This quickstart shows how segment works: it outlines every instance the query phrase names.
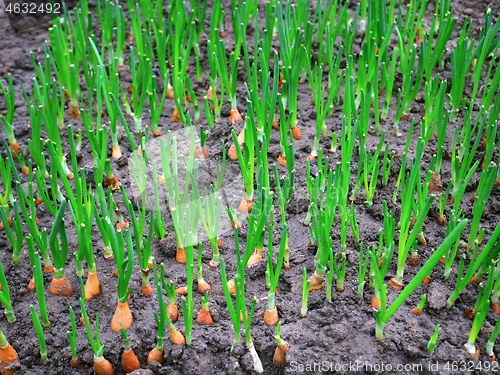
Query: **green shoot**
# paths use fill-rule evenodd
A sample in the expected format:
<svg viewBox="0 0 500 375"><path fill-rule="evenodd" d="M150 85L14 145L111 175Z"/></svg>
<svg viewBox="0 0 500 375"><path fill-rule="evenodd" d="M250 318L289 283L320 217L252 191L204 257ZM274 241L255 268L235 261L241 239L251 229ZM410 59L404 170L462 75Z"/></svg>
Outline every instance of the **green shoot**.
<svg viewBox="0 0 500 375"><path fill-rule="evenodd" d="M38 315L33 305L30 305L31 314L31 318L36 331L36 333L38 337L40 345L40 352L41 360L43 361L47 360L47 351L45 339L42 326L39 319Z"/></svg>
<svg viewBox="0 0 500 375"><path fill-rule="evenodd" d="M307 315L308 307L308 302L309 292L311 281L307 279L307 271L305 267L304 266L303 274L303 278L302 299L302 303L300 312L300 316L303 318Z"/></svg>
<svg viewBox="0 0 500 375"><path fill-rule="evenodd" d="M75 365L79 363L78 358L76 343L76 337L77 339L76 330L76 324L73 309L70 305L69 309L70 313L72 331L71 332L67 331L67 334L68 340L70 344L72 356L71 359L70 364Z"/></svg>
<svg viewBox="0 0 500 375"><path fill-rule="evenodd" d="M358 292L362 297L363 295L364 288L365 282L365 277L368 265L370 258L369 254L369 250L368 248L365 257L363 254L363 242L361 242L360 245L360 252L359 256L360 260L359 262L358 283Z"/></svg>
<svg viewBox="0 0 500 375"><path fill-rule="evenodd" d="M50 324L48 317L45 298L44 286L42 270L40 258L39 254L35 252L34 281L35 279L36 292L38 300L41 318L42 318L42 323L45 328L49 328ZM32 242L28 238L27 241Z"/></svg>
<svg viewBox="0 0 500 375"><path fill-rule="evenodd" d="M437 339L439 331L440 324L437 324L433 335L428 343L427 347L428 351L428 352L431 356L434 352L437 341Z"/></svg>
<svg viewBox="0 0 500 375"><path fill-rule="evenodd" d="M3 270L3 266L0 261L0 284L2 288L0 292L0 302L4 306L5 314L9 323L14 323L16 320L16 318L13 311L10 293L7 281Z"/></svg>

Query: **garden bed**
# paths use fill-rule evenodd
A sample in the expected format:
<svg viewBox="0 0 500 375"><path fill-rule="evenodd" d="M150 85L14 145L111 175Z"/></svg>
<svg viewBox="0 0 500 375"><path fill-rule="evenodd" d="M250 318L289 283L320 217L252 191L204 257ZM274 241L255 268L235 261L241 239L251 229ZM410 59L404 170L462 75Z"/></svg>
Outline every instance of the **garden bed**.
<svg viewBox="0 0 500 375"><path fill-rule="evenodd" d="M310 202L306 187L306 161L313 143L316 113L309 84L301 84L298 91L298 119L303 138L294 142L296 188L286 214L288 227L291 269L282 269L276 301L282 326L280 336L289 343L287 368L283 369L273 363L275 327L266 325L262 317L268 304L265 280L266 262L262 261L246 271L246 294L258 298L252 326L253 340L267 374L301 371L319 374L318 367L307 367L321 364L321 370L347 374L354 373L352 365L366 362L358 373L388 373L386 365L422 365L422 369L407 366L401 374L431 373L430 363L439 363L439 373L466 373L461 363L477 365L464 348L472 323L464 314L465 308L475 306L478 287L469 284L451 309L443 308L455 285L458 265L456 260L450 279L444 280L442 263L436 266L430 285L420 285L386 325L383 340L375 340L375 319L370 302L374 290L366 286L363 297L358 294L359 246L348 230L347 266L344 292L333 291L333 303L326 302L324 290L310 293L307 317L300 318L303 267L310 276L314 271L314 249L309 247L309 228L301 224ZM51 326L44 330L48 349L48 361L41 362L37 337L29 313L30 305L37 305L35 293L25 290L32 274L27 249L23 247L21 268L12 268L10 245L4 231L0 230L0 256L9 285L17 321L10 325L4 316L0 320L0 328L18 354L23 374L93 374L93 355L84 326L77 322L77 347L81 365L77 368L69 368L71 353L65 331L72 330L68 307L73 306L76 316L80 315L79 298L81 291L71 255L78 249L78 241L71 217L67 209L69 255L65 275L75 290L71 297L55 296L47 292L51 275L44 274L47 304ZM193 322L192 347L172 345L166 333L163 365L154 363L148 367L156 374L241 374L252 373L253 363L249 353L243 345L230 352L233 330L222 287L219 269L204 268L204 278L212 286L209 301L214 322L210 327ZM46 27L11 35L5 12L0 9L0 78L5 82L9 72L13 77L16 98L15 133L20 145L25 148L31 135L28 109L20 85L21 81L30 95L34 72L29 54L30 50L37 61L42 61L43 43L49 36ZM361 240L367 246L378 245L379 229L383 227L382 200L386 201L398 221L401 204L391 202L411 121L420 122L425 111L423 95L418 94L409 119L400 122L401 139L393 135L392 126L397 98L393 95L387 123L381 125L395 157L387 187L377 184L373 207L365 208L363 192L354 204ZM102 293L85 304L92 323L99 312L101 343L105 346L104 355L116 368L116 374L124 373L120 361L123 346L120 333L111 331L110 325L116 306L116 290L115 263L104 261L100 233L94 222L92 240ZM149 351L156 345L156 325L153 314L158 308L155 288L148 298L140 292L141 276L136 263L130 284L133 289L129 303L134 321L128 332L131 344L144 369ZM186 284L186 267L175 262L176 243L168 210L164 210L168 237L160 242L153 237L152 255L165 265L165 277L174 281L176 288ZM452 2L451 7L458 22L448 44L453 49L466 16L474 18L470 37L477 39L488 4L482 1ZM239 133L244 123L232 126L229 120L229 107L227 103L223 108L221 121L211 132L207 140L208 168L213 171L215 157L222 158L221 138L228 148L232 142L231 128ZM436 199L424 223L427 246L418 246L422 265L445 238L446 228L438 224L438 199ZM122 158L112 161L115 174L130 195L131 183L128 161L131 152L123 128L119 134L123 154ZM481 221L487 241L500 218L500 189L493 189ZM234 275L236 268L234 232L226 227L220 235L223 245L220 251L229 275ZM455 128L463 125L462 111L453 125L449 124L446 136L441 176L445 183L451 175L451 157ZM333 130L340 134L343 110L342 103L334 106L333 117L325 119L329 136L321 140L320 147L327 151ZM480 362L489 361L484 348L498 316L490 311L476 343L481 350ZM470 181L461 206L465 217L472 218L472 198L478 185L480 174L479 168ZM173 100L167 100L160 121L161 131L179 132L183 124L170 122L174 107ZM84 136L77 163L90 177L93 164L89 142ZM238 104L242 117L246 114L245 69L241 63L237 91ZM199 83L194 76L194 57L189 64L198 101L210 85L205 74ZM278 130L273 130L268 155L270 167L280 154ZM432 136L422 160L422 170L427 171L438 141ZM40 227L50 229L52 218L43 204L36 209ZM440 329L435 353L431 356L427 353L427 344L438 322ZM332 234L334 252L340 248L340 219L336 216ZM450 55L447 51L444 66L435 69L442 79L450 79ZM132 84L130 69L126 66L120 70L120 83L126 88ZM423 293L427 294L427 303L421 316L411 314ZM232 50L232 27L226 12L226 49ZM367 150L375 150L380 138L370 131L367 140ZM244 218L239 233L240 247L244 249L248 224ZM409 148L409 157L414 157L419 130L416 126ZM358 164L358 153L355 145L351 183L354 188ZM407 264L404 279L406 283L421 269ZM84 131L82 122L65 115L65 123ZM428 26L431 22L435 4L429 4L423 20ZM354 42L354 53L359 52L364 33L357 31ZM330 169L340 160L341 149L329 156ZM203 296L194 291L195 319ZM123 213L128 214L118 190L114 197ZM399 292L388 286L388 302L393 301ZM64 152L69 151L66 131L61 131ZM472 83L467 79L464 97L469 98L472 92ZM229 170L239 171L238 161L227 160ZM200 44L203 56L206 51L207 35L202 34ZM275 252L279 246L280 222L275 229ZM396 260L389 267L387 278L396 274ZM402 85L402 76L397 74L393 93ZM265 9L259 6L259 22L265 23ZM249 26L246 39L253 41L255 29ZM175 327L184 332L182 312ZM485 151L478 150L473 160L483 160ZM500 12L500 2L493 1L493 14ZM457 371L452 371L451 360L460 362ZM277 164L280 175L286 174L286 167ZM204 265L210 260L209 251L202 256ZM27 176L21 175L21 181L25 189L28 183ZM149 113L146 109L142 124L148 124ZM494 148L493 161L498 162L498 147ZM203 70L208 71L208 61L201 59ZM466 241L469 231L467 227L460 237ZM0 114L5 111L4 101L0 99ZM252 41L249 46L250 57L254 54ZM275 186L274 176L271 176L271 188ZM275 216L278 223L279 209L275 209ZM90 3L90 9L95 17L95 8ZM279 47L276 37L272 46ZM202 112L202 125L207 123ZM385 100L379 97L380 108ZM343 98L344 84L339 94ZM280 206L274 197L275 208ZM127 40L127 48L134 43Z"/></svg>

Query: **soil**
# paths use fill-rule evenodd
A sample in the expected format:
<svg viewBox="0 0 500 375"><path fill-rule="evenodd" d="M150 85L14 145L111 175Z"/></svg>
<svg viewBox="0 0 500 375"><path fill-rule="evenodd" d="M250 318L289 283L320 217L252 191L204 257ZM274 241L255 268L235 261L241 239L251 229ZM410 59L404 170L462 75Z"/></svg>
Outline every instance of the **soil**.
<svg viewBox="0 0 500 375"><path fill-rule="evenodd" d="M266 373L318 372L337 373L386 373L391 371L380 365L422 365L422 367L405 367L400 374L433 373L429 365L439 363L439 374L480 372L463 346L467 341L472 323L464 314L464 308L475 306L478 288L469 284L451 309L445 309L444 305L456 282L458 266L455 262L451 278L444 280L442 263L436 266L431 284L419 286L386 325L383 340L376 340L374 334L375 320L370 303L373 291L367 286L362 297L357 292L359 248L349 230L346 280L344 292L333 291L333 303L327 303L324 290L310 293L307 317L300 318L302 275L304 266L310 276L314 271L314 249L309 248L309 229L299 222L305 217L309 200L306 189L306 158L310 152L314 138L315 112L309 87L305 84L299 86L299 121L303 139L295 142L296 189L286 215L289 232L290 257L292 268L281 272L276 303L282 324L281 337L289 343L288 366L283 369L273 363L275 328L264 324L263 315L268 302L265 281L266 262L262 262L246 270L247 301L254 295L258 298L252 326L252 337ZM19 355L22 374L93 374L93 355L84 327L77 323L77 348L81 365L75 369L68 366L71 354L66 332L71 329L68 307L73 306L76 317L80 314L78 298L81 292L71 255L79 247L74 226L69 225L69 255L65 275L75 290L71 297L54 296L47 292L52 275L44 274L47 304L51 326L44 330L48 349L48 361L41 362L38 341L29 313L31 303L38 309L35 292L27 292L26 287L32 275L27 249L23 247L21 268L12 268L11 249L4 231L0 230L0 256L9 286L17 321L10 325L4 317L0 318L0 328ZM192 347L172 345L167 329L163 365L153 362L144 373L167 374L244 374L252 372L253 366L249 350L239 345L231 352L233 329L223 293L219 269L204 268L204 278L212 287L209 298L213 321L211 327L193 323ZM26 149L30 131L30 121L20 82L30 95L34 72L29 55L31 50L36 61L41 61L44 41L48 38L47 25L16 34L10 29L4 10L0 8L0 77L5 82L8 72L12 75L16 95L15 130L18 142ZM121 335L110 330L110 322L116 307L116 291L115 264L104 260L99 230L94 223L92 239L102 293L85 304L93 326L99 312L101 343L105 346L104 355L114 366L117 374L124 373L120 360L123 347ZM363 190L354 204L364 247L378 244L378 232L382 225L382 201L386 200L397 220L400 213L399 203L393 205L392 198L406 140L393 135L392 126L397 98L393 95L388 123L381 125L396 156L387 187L383 187L379 178L373 207L365 208ZM131 344L143 368L147 368L146 361L148 353L156 345L156 325L152 314L158 307L155 288L148 298L140 292L141 279L137 260L130 284L133 289L129 303L134 321L128 332ZM458 21L448 46L444 68L436 68L442 79L450 79L450 49L454 46L466 16L474 18L470 37L477 40L488 3L483 1L455 1L450 4ZM186 267L175 262L175 239L168 210L164 209L169 237L161 243L153 238L152 252L157 261L165 263L165 278L174 280L176 288L186 284ZM229 109L228 104L223 109L221 122L212 130L207 140L208 170L213 172L215 158L222 158L221 138L228 148L232 142ZM422 265L444 239L446 229L438 224L438 199L436 199L424 224L427 246L418 245ZM493 190L481 220L486 242L499 220L500 210L500 190ZM221 229L221 255L231 278L236 268L233 231L226 227ZM113 171L131 195L131 180L128 170L128 157L131 152L122 128L120 141L125 156L113 162ZM448 126L442 172L443 183L449 182L451 152L455 128L464 125L461 112L455 124ZM475 343L481 350L481 362L490 360L483 350L498 316L490 312ZM327 118L328 136L320 141L324 151L330 147L331 131L341 131L342 106L335 105L333 117ZM472 218L472 198L481 174L478 169L472 179L461 206L466 217ZM174 104L167 100L160 122L162 131L178 132L182 125L170 122ZM406 135L412 119L418 124L424 114L424 100L416 100L410 118L400 123L401 132ZM78 165L91 175L92 159L88 142L84 136ZM194 61L192 57L189 65L198 101L210 85L205 73L200 83L194 77ZM240 82L237 88L239 108L243 117L246 113L244 84L247 75L240 63ZM273 130L268 157L271 166L279 155L279 133ZM36 209L41 228L50 228L52 218L43 204ZM437 323L441 325L435 353L431 356L427 353L427 343ZM432 138L424 155L422 171L426 172L437 142ZM335 252L340 248L340 220L335 219L332 236ZM428 301L421 316L411 314L423 293L427 293ZM231 51L233 44L230 17L226 10L226 48ZM124 66L120 72L120 82L127 88L131 83L130 69ZM404 281L408 283L421 267L406 265ZM244 249L248 225L243 217L240 232L240 248ZM227 177L239 169L238 162L227 159ZM66 115L65 123L83 131L82 122ZM355 183L359 156L355 147L351 188ZM194 321L201 305L201 295L194 291ZM374 149L380 138L370 131L367 148ZM125 217L129 216L120 193L113 194ZM234 189L228 192L230 205L238 204L243 195L235 195ZM428 26L431 22L435 4L429 4L424 20ZM457 371L448 370L442 366L453 361L466 361L464 366L459 362ZM340 160L340 151L328 157L330 169ZM418 131L417 125L410 146L410 156L414 156ZM207 34L202 34L200 46L203 58L206 54ZM359 52L363 35L357 32L354 51ZM392 302L399 292L388 287L388 303ZM366 362L365 367L356 370L348 365L357 361ZM184 333L184 318L181 314L175 326ZM278 246L281 224L277 224L273 242ZM397 261L395 256L387 275L395 275ZM142 124L151 124L146 105ZM203 255L203 265L210 261L211 253L208 249ZM68 151L67 133L62 132L63 148ZM259 5L260 22L264 23L265 7ZM247 39L253 41L255 30L249 25ZM493 15L498 13L500 3L496 0L493 4ZM485 151L478 151L473 160L482 160ZM472 86L467 82L465 96L471 96ZM93 18L97 20L93 1L89 1ZM208 71L208 62L202 58L203 71ZM278 164L279 175L285 174L286 168ZM28 178L21 174L21 182L26 188ZM3 99L0 103L0 113L6 113ZM402 83L400 78L395 84L394 94ZM244 124L236 124L234 128L238 133ZM469 232L466 228L461 238L466 240ZM202 113L202 126L208 127ZM492 159L498 161L498 148ZM229 9L229 1L224 1L224 8ZM73 223L68 211L66 221ZM253 47L249 45L249 54L253 56ZM205 240L204 249L211 248ZM275 38L273 48L279 47ZM205 31L209 21L208 10Z"/></svg>

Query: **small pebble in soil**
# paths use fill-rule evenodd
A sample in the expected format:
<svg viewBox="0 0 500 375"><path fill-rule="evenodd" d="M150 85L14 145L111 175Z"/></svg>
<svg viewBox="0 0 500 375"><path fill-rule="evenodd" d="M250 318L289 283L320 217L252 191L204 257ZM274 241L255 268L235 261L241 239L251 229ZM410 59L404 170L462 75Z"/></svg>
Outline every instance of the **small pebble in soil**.
<svg viewBox="0 0 500 375"><path fill-rule="evenodd" d="M152 370L148 369L138 369L129 374L134 375L153 375L154 373ZM159 363L154 360L153 359L152 363L154 362L160 366L161 368L161 366Z"/></svg>
<svg viewBox="0 0 500 375"><path fill-rule="evenodd" d="M247 274L248 276L251 280L255 280L260 276L266 275L265 274L267 266L267 261L263 260L258 263L253 265L248 269L247 267Z"/></svg>
<svg viewBox="0 0 500 375"><path fill-rule="evenodd" d="M229 103L225 103L222 108L221 111L221 116L224 117L229 117L231 108Z"/></svg>
<svg viewBox="0 0 500 375"><path fill-rule="evenodd" d="M431 285L427 294L427 299L429 307L434 310L439 310L443 309L446 305L447 298L451 293L451 291L441 283L435 281L431 283Z"/></svg>
<svg viewBox="0 0 500 375"><path fill-rule="evenodd" d="M183 350L183 348L181 347L177 347L173 349L170 354L171 358L176 359L180 358L182 354Z"/></svg>
<svg viewBox="0 0 500 375"><path fill-rule="evenodd" d="M295 195L293 199L291 201L288 207L288 213L295 215L297 215L303 213L307 211L309 205L309 201L304 197Z"/></svg>
<svg viewBox="0 0 500 375"><path fill-rule="evenodd" d="M218 322L220 318L219 308L212 306L210 309L211 315L214 322Z"/></svg>
<svg viewBox="0 0 500 375"><path fill-rule="evenodd" d="M249 352L245 352L247 353L240 359L240 364L243 370L247 371L249 372L253 370L253 360Z"/></svg>
<svg viewBox="0 0 500 375"><path fill-rule="evenodd" d="M236 345L235 345L233 349L233 355L237 358L239 358L245 354L245 348L240 344Z"/></svg>

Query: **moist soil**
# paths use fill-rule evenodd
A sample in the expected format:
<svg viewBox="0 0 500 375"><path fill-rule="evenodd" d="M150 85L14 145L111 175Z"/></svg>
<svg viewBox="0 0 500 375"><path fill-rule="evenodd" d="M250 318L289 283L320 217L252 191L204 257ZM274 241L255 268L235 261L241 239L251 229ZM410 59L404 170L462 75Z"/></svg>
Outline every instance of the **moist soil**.
<svg viewBox="0 0 500 375"><path fill-rule="evenodd" d="M303 138L295 143L296 189L286 213L288 227L291 269L281 271L276 303L282 324L281 337L289 343L288 366L282 369L273 363L275 328L264 323L263 317L267 304L265 281L266 262L262 261L246 270L247 302L252 295L257 297L256 311L252 324L252 338L267 374L296 372L375 373L380 374L390 372L387 366L411 364L399 373L480 373L479 366L490 360L484 349L497 318L493 311L489 313L476 342L481 351L480 362L473 361L463 346L467 341L473 323L464 315L465 308L474 306L478 292L477 286L468 285L450 310L444 308L446 299L453 289L457 276L458 260L454 265L451 277L446 281L443 276L444 265L437 263L430 285L420 285L387 323L382 340L376 340L374 334L375 321L371 305L372 289L366 286L363 297L357 293L359 246L348 230L347 269L344 292L333 291L332 304L326 300L324 290L310 293L307 317L300 318L302 273L305 266L309 277L314 271L313 261L315 250L309 247L309 228L301 224L309 203L306 187L306 160L313 143L316 114L308 84L299 85L298 116ZM80 315L79 298L81 291L71 256L79 247L71 216L67 210L69 253L65 274L75 291L71 297L54 296L48 292L52 274L44 274L47 305L51 326L44 330L48 349L48 360L41 362L38 341L30 316L30 304L37 307L36 293L27 291L26 287L32 275L27 249L23 247L21 268L12 268L11 248L4 230L0 230L0 256L9 286L17 322L9 324L4 316L0 318L0 327L20 357L21 374L93 374L93 356L85 328L77 321L77 348L81 365L77 368L68 367L71 354L66 332L71 329L69 306L73 307L76 317ZM205 267L211 256L209 243L205 241L203 259L205 280L213 287L208 297L214 323L210 326L193 323L192 347L172 345L166 331L163 365L155 362L140 373L171 374L240 374L252 372L253 366L249 350L239 345L231 352L233 330L222 287L219 270ZM13 35L4 11L0 8L0 76L5 83L9 72L15 84L16 108L14 124L17 140L25 150L31 135L29 113L21 88L22 83L31 97L33 70L29 51L38 62L43 58L43 43L48 37L47 25ZM397 138L393 135L392 126L397 98L393 95L387 124L381 124L395 157L387 187L382 186L379 177L373 207L365 208L363 191L353 205L365 247L378 244L379 230L383 225L382 200L386 201L398 220L401 206L391 201L401 163L407 135L412 119L418 124L424 115L424 100L421 92L412 108L410 119L401 121L400 128L405 137ZM124 373L120 360L123 347L121 335L111 331L110 325L116 306L115 263L104 261L102 240L98 228L94 223L92 239L102 293L85 304L93 327L98 312L100 324L99 333L105 356L113 365L117 374ZM137 259L130 284L133 289L129 303L134 321L128 332L132 346L144 370L148 353L156 345L156 327L153 311L158 310L156 290L147 298L140 292L141 280ZM488 3L481 1L452 2L451 6L458 21L448 45L444 67L437 67L434 72L450 82L450 50L455 44L466 16L474 18L470 37L477 39ZM152 240L152 255L165 265L165 279L174 281L176 288L186 284L186 266L175 262L176 243L168 209L163 209L168 235L165 240ZM216 171L214 160L222 158L221 138L227 149L232 142L231 130L238 132L244 127L242 123L231 126L229 119L229 105L224 105L221 122L212 130L207 141L208 171ZM423 223L427 246L418 245L422 265L445 238L446 228L438 224L438 198ZM480 222L487 241L499 219L499 190L493 190ZM229 278L234 275L236 267L234 232L229 228L221 228L221 257L225 260ZM121 127L120 140L125 156L113 162L113 170L130 195L131 185L127 162L132 150ZM446 186L451 176L450 164L455 127L463 126L463 112L454 124L449 124L443 160L442 179ZM342 102L335 106L333 116L325 120L329 135L321 140L321 149L329 149L332 131L340 135L342 115ZM86 171L90 185L94 188L91 148L85 136L78 157L78 166ZM472 178L461 204L465 217L471 218L473 205L469 202L478 184L480 173L479 168ZM160 122L162 132L179 131L182 125L170 122L174 104L167 100ZM240 113L245 116L245 73L241 62L237 90ZM209 85L206 73L200 83L195 77L193 57L189 66L198 102ZM279 132L273 130L268 156L271 166L279 156ZM36 208L41 228L50 229L52 218L43 204ZM437 323L441 325L435 353L431 356L427 353L427 344ZM437 140L432 137L423 158L423 176L427 171ZM332 234L334 252L340 252L340 220L336 217ZM226 48L231 51L233 44L231 22L226 9ZM411 314L423 293L427 293L428 301L421 316ZM201 36L202 65L204 72L208 71L206 33ZM126 66L120 70L120 81L126 89L131 83L130 69ZM240 248L244 249L248 224L243 216L239 236ZM408 283L421 267L406 265L404 281ZM357 146L353 155L351 189L355 184L358 162ZM200 308L202 298L194 284L194 321ZM273 237L275 260L282 228L278 223ZM370 130L367 143L369 149L374 150L380 139ZM409 147L409 156L414 157L418 130L416 125ZM64 122L84 131L82 122L66 115ZM120 193L115 191L114 196L125 217L129 218ZM340 160L342 150L328 156L330 169ZM424 20L428 26L431 22L434 5L429 3ZM358 32L355 38L354 52L359 53L363 34ZM388 304L394 300L399 292L388 286ZM238 161L227 160L227 170L239 170ZM395 253L387 278L395 274L397 257ZM470 97L472 90L469 72L464 97ZM69 152L67 134L61 131L64 152ZM150 115L146 106L142 124L150 124ZM175 326L184 333L183 313ZM231 195L236 206L244 194L242 188L239 195ZM402 85L402 76L397 74L394 92ZM260 23L264 24L264 7L259 5ZM473 160L482 160L485 151L478 150ZM255 30L249 25L248 40L254 40ZM494 0L493 13L499 13L500 3ZM97 20L93 1L89 1L93 18ZM209 1L205 30L207 32L211 5ZM286 168L277 164L280 176L286 174ZM364 362L361 368L348 367L357 361ZM21 174L21 183L27 188L27 176ZM431 371L429 363L439 364L439 370ZM0 103L0 113L5 113L6 109L3 99ZM466 228L461 238L466 241L469 232ZM253 46L249 46L249 55L253 58ZM492 159L498 162L498 148ZM271 183L273 190L276 183L272 174ZM208 127L202 113L202 126ZM273 49L279 47L275 37ZM314 161L312 171L318 171ZM177 307L181 313L180 297Z"/></svg>

